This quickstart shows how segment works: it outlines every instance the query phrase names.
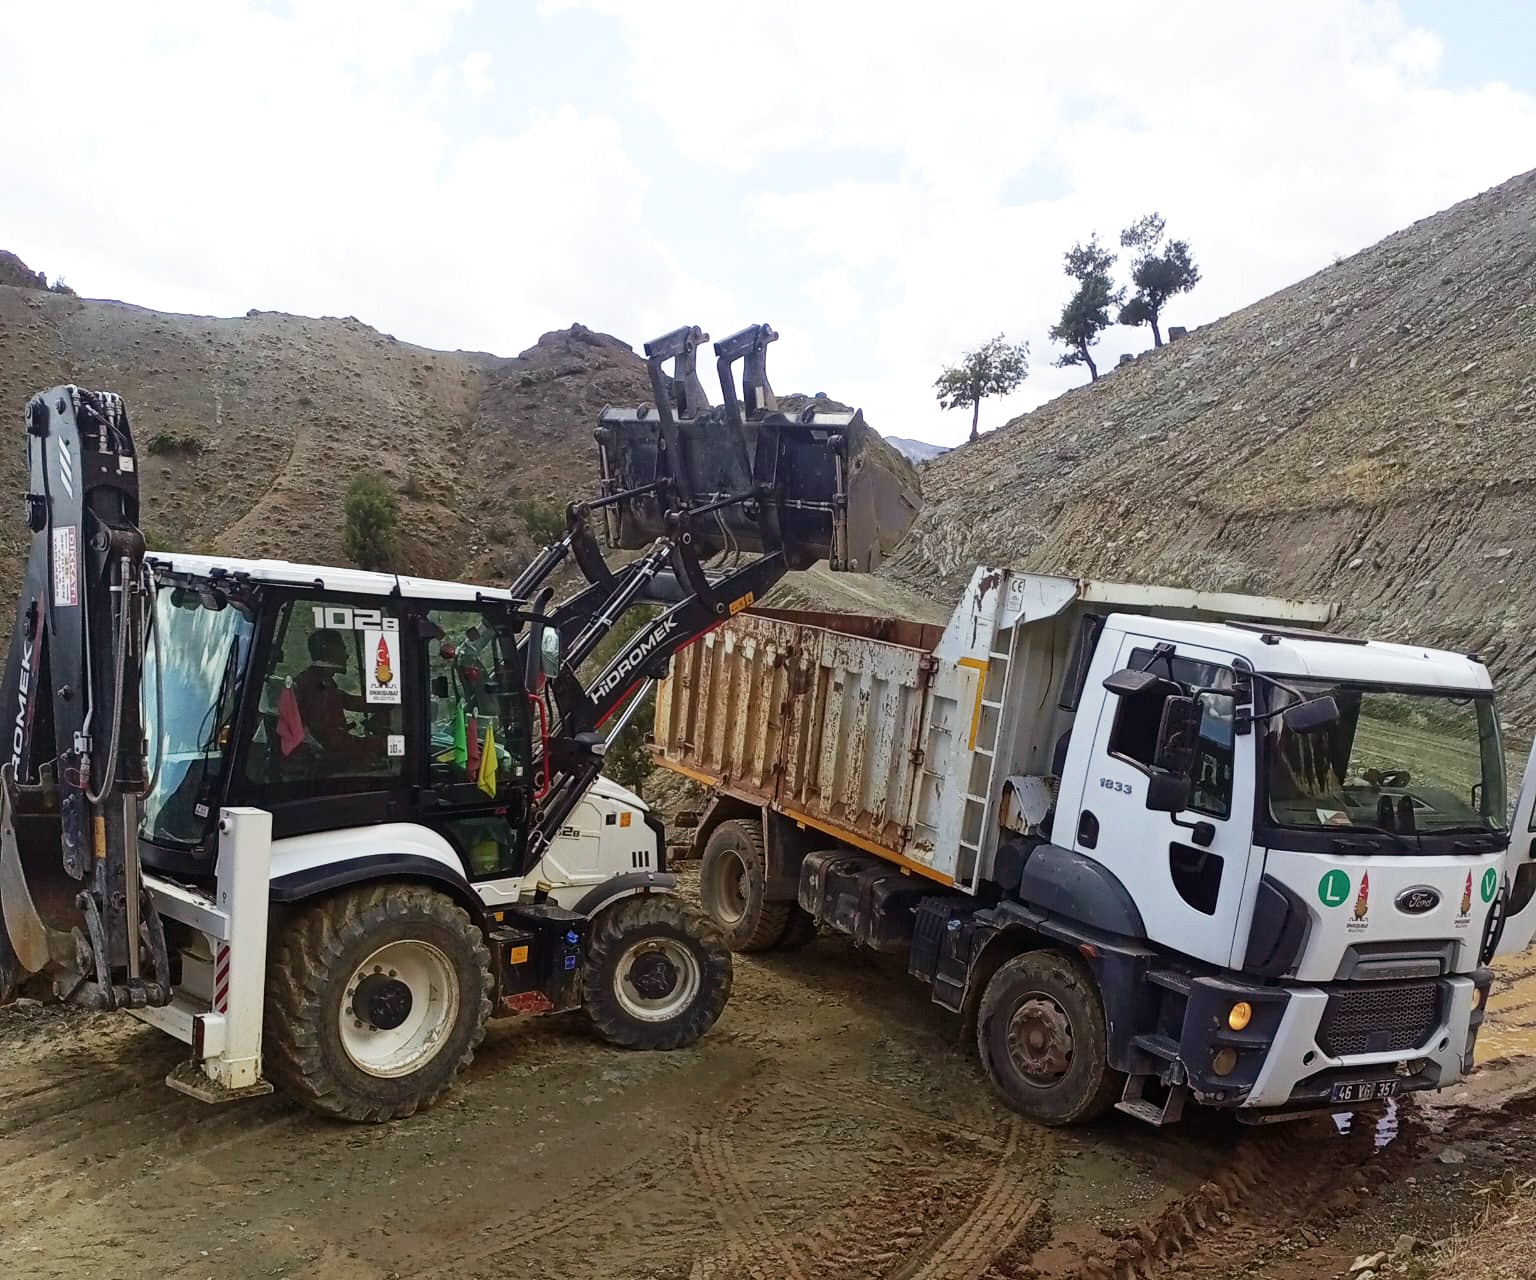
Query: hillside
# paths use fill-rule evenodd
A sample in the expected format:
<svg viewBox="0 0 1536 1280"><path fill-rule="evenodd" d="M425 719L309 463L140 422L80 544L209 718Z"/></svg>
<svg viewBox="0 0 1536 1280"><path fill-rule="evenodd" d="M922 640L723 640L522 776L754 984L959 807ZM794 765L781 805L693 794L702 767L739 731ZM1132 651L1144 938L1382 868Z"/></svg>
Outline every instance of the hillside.
<svg viewBox="0 0 1536 1280"><path fill-rule="evenodd" d="M341 563L342 503L350 477L367 468L387 472L401 493L401 568L422 573L500 578L534 546L517 504L529 499L562 504L597 475L591 429L603 404L649 398L643 364L625 343L579 326L549 334L516 358L423 349L375 331L354 318L310 318L265 312L229 319L165 314L128 305L0 285L0 404L17 416L31 392L65 381L120 391L127 399L143 459L144 526L153 544L249 555L286 555ZM10 597L27 539L20 519L0 522L0 587ZM0 485L15 493L26 487L19 448L0 451ZM24 279L32 273L11 254L4 258L8 279Z"/></svg>
<svg viewBox="0 0 1536 1280"><path fill-rule="evenodd" d="M1480 653L1505 691L1505 716L1523 734L1536 724L1536 420L1536 173L1528 173L1409 228L1262 301L1196 331L924 465L925 513L884 573L937 599L951 598L977 561L1005 562L1039 570L1338 600L1344 630Z"/></svg>

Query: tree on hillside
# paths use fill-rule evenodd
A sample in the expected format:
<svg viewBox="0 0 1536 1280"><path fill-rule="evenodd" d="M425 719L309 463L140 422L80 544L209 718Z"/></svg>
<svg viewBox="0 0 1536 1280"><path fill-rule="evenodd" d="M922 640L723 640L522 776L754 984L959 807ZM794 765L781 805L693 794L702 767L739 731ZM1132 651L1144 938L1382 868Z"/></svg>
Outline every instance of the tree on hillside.
<svg viewBox="0 0 1536 1280"><path fill-rule="evenodd" d="M959 364L945 368L934 385L941 409L973 407L973 415L969 440L973 443L978 437L979 409L983 398L1009 394L1021 384L1028 372L1028 342L1010 345L1001 334L979 347L966 353Z"/></svg>
<svg viewBox="0 0 1536 1280"><path fill-rule="evenodd" d="M1117 255L1098 244L1096 233L1086 245L1079 243L1064 255L1066 273L1078 281L1078 288L1064 307L1059 320L1049 332L1050 338L1067 346L1068 350L1054 362L1060 368L1084 363L1089 368L1091 380L1096 381L1099 374L1089 349L1098 342L1099 334L1111 324L1110 308L1120 303L1125 290L1115 288L1111 274Z"/></svg>
<svg viewBox="0 0 1536 1280"><path fill-rule="evenodd" d="M398 504L393 490L385 477L377 473L366 472L356 476L349 486L344 504L345 522L343 545L347 556L361 568L369 570L387 570L393 557Z"/></svg>
<svg viewBox="0 0 1536 1280"><path fill-rule="evenodd" d="M1175 295L1190 291L1200 281L1200 272L1193 260L1188 242L1181 240L1169 240L1164 246L1165 222L1160 215L1154 212L1139 219L1121 233L1121 245L1134 251L1131 279L1135 292L1122 308L1118 318L1120 324L1134 326L1150 324L1156 348L1163 344L1159 321L1166 303Z"/></svg>

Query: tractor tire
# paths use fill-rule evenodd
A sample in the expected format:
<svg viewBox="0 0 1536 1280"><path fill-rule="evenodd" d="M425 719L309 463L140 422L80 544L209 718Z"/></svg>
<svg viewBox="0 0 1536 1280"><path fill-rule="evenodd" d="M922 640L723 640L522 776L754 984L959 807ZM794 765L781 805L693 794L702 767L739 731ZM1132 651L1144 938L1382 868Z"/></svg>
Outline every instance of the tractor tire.
<svg viewBox="0 0 1536 1280"><path fill-rule="evenodd" d="M312 904L293 919L274 947L267 973L264 1040L266 1067L273 1080L314 1113L347 1120L374 1123L403 1118L432 1106L473 1058L491 1011L493 985L486 939L468 914L447 896L421 885L390 883L345 890Z"/></svg>
<svg viewBox="0 0 1536 1280"><path fill-rule="evenodd" d="M760 821L748 819L735 819L722 822L710 835L700 865L700 896L703 907L718 927L731 951L742 953L764 951L776 946L784 936L794 903L766 901L767 859Z"/></svg>
<svg viewBox="0 0 1536 1280"><path fill-rule="evenodd" d="M1123 1087L1124 1077L1108 1066L1105 1016L1097 985L1089 969L1074 957L1058 952L1041 950L1017 955L999 967L983 991L977 1019L977 1047L988 1077L1011 1108L1045 1125L1064 1126L1095 1120L1110 1109Z"/></svg>
<svg viewBox="0 0 1536 1280"><path fill-rule="evenodd" d="M780 951L792 951L799 950L813 941L818 935L818 927L815 917L796 904L790 904L790 910L784 933L773 948Z"/></svg>
<svg viewBox="0 0 1536 1280"><path fill-rule="evenodd" d="M626 898L603 910L592 924L583 975L583 1005L594 1026L609 1042L631 1049L670 1050L692 1044L716 1022L728 1001L733 981L733 960L720 932L704 914L670 893L649 893Z"/></svg>

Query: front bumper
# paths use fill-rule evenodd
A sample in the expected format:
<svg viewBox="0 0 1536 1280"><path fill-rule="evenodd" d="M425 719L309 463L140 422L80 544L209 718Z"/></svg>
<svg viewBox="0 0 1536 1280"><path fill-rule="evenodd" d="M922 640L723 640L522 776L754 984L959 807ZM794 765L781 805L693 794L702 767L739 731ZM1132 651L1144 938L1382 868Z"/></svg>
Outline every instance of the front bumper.
<svg viewBox="0 0 1536 1280"><path fill-rule="evenodd" d="M1392 1013L1404 988L1394 983L1345 983L1300 987L1271 987L1220 978L1198 978L1191 981L1178 1047L1178 1061L1193 1096L1205 1105L1262 1109L1307 1109L1329 1106L1335 1084L1394 1080L1397 1093L1443 1088L1471 1072L1475 1042L1492 977L1490 970L1477 973L1433 979L1434 1003L1410 1025ZM1254 1017L1243 1031L1230 1030L1226 1015L1239 999L1252 1004ZM1217 1068L1227 1049L1236 1053L1236 1064L1220 1075ZM1338 1009L1349 1008L1353 1020L1346 1031L1339 1024ZM1336 1014L1329 1018L1331 996Z"/></svg>

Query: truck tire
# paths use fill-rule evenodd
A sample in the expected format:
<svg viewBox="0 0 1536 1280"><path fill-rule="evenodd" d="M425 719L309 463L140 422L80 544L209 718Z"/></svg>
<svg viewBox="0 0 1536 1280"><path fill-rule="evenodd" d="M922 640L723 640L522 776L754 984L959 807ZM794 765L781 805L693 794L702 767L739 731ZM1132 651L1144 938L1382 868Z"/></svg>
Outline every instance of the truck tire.
<svg viewBox="0 0 1536 1280"><path fill-rule="evenodd" d="M721 823L710 836L700 865L700 897L706 913L714 920L731 951L744 953L768 950L778 944L785 934L794 903L766 901L767 860L761 823L752 819L732 819Z"/></svg>
<svg viewBox="0 0 1536 1280"><path fill-rule="evenodd" d="M1010 1107L1030 1118L1054 1127L1095 1120L1111 1108L1123 1085L1123 1078L1108 1066L1104 1010L1094 977L1076 958L1055 951L1031 951L1011 958L998 968L982 994L977 1021L977 1049L988 1076Z"/></svg>
<svg viewBox="0 0 1536 1280"><path fill-rule="evenodd" d="M583 977L583 1006L597 1029L609 1042L632 1049L669 1050L692 1044L716 1022L729 998L733 980L733 959L720 932L706 916L671 893L648 893L620 900L601 912L592 925Z"/></svg>
<svg viewBox="0 0 1536 1280"><path fill-rule="evenodd" d="M264 1035L265 1065L272 1078L306 1107L320 1114L358 1122L384 1122L431 1107L472 1060L491 1011L490 955L481 931L466 912L445 895L421 885L394 883L348 889L314 903L294 918L275 945L267 972Z"/></svg>
<svg viewBox="0 0 1536 1280"><path fill-rule="evenodd" d="M800 950L818 937L818 926L814 916L796 904L791 904L784 932L775 945L775 950L786 951Z"/></svg>

